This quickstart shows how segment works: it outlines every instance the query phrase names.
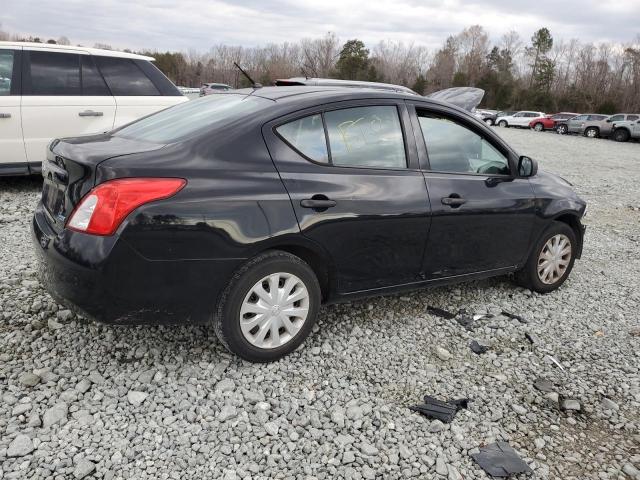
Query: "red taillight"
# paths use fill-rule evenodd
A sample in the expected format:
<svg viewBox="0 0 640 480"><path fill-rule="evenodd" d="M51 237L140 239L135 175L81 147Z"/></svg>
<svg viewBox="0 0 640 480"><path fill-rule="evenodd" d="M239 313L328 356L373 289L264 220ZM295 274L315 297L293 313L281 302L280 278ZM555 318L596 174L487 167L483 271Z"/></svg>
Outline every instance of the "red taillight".
<svg viewBox="0 0 640 480"><path fill-rule="evenodd" d="M76 207L72 213L67 224L67 228L86 233L98 235L112 235L123 221L133 210L146 203L171 197L183 188L187 184L186 180L179 178L124 178L105 182L92 189L81 201Z"/></svg>

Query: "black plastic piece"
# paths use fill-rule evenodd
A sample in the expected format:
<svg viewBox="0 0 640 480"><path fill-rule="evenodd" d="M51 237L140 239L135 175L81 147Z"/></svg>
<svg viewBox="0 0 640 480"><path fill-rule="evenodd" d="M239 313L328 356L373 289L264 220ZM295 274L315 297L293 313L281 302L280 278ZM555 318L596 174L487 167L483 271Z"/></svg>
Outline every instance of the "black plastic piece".
<svg viewBox="0 0 640 480"><path fill-rule="evenodd" d="M472 315L469 315L465 313L464 313L460 315L460 316L456 318L456 322L467 330L469 331L473 331L474 320Z"/></svg>
<svg viewBox="0 0 640 480"><path fill-rule="evenodd" d="M529 322L521 316L507 311L503 309L502 314L503 315L509 318L517 320L521 323L523 324L527 324Z"/></svg>
<svg viewBox="0 0 640 480"><path fill-rule="evenodd" d="M456 317L456 314L447 311L439 308L437 307L427 306L427 311L430 313L445 319L452 319Z"/></svg>
<svg viewBox="0 0 640 480"><path fill-rule="evenodd" d="M458 399L447 401L443 401L430 396L424 396L424 404L415 405L410 407L410 410L423 414L428 418L440 420L444 423L449 423L454 419L455 415L460 409L467 409L469 400L467 399Z"/></svg>
<svg viewBox="0 0 640 480"><path fill-rule="evenodd" d="M484 345L482 345L475 340L470 341L470 347L473 352L479 355L482 354L486 353L489 349L489 347Z"/></svg>
<svg viewBox="0 0 640 480"><path fill-rule="evenodd" d="M513 474L520 474L524 473L529 474L533 473L530 467L519 456L516 451L505 442L496 442L496 443L481 447L479 453L471 455L481 468L490 475L496 477L507 477Z"/></svg>

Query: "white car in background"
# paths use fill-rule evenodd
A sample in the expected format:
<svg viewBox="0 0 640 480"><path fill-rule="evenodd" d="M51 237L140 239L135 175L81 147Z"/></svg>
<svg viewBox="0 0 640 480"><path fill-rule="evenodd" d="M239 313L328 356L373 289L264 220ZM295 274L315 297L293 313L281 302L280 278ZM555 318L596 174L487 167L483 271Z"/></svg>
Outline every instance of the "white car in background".
<svg viewBox="0 0 640 480"><path fill-rule="evenodd" d="M518 111L512 115L499 117L497 124L501 127L516 127L529 128L529 123L535 118L539 118L547 116L544 112L534 111Z"/></svg>
<svg viewBox="0 0 640 480"><path fill-rule="evenodd" d="M80 47L18 42L0 42L0 116L0 175L20 175L40 172L48 143L54 138L100 133L128 123L141 117L187 100L170 81L152 64L153 58L129 53Z"/></svg>

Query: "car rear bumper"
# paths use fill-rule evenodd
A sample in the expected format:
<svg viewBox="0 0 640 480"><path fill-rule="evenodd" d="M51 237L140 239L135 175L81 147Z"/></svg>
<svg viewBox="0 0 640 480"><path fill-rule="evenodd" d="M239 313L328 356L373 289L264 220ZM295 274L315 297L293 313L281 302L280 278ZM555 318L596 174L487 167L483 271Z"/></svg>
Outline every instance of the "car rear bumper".
<svg viewBox="0 0 640 480"><path fill-rule="evenodd" d="M209 322L215 309L219 295L238 265L236 261L222 260L150 260L143 257L130 245L116 235L107 237L90 235L66 230L56 234L50 226L41 203L36 209L32 223L32 238L38 259L40 279L45 287L56 300L86 317L105 323L120 324L201 324Z"/></svg>

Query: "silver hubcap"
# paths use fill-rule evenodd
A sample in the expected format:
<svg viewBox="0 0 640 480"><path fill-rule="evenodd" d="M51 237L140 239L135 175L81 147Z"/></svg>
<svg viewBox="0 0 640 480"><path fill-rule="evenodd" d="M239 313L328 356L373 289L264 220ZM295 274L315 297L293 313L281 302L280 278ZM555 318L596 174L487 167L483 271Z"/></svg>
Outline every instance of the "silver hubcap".
<svg viewBox="0 0 640 480"><path fill-rule="evenodd" d="M571 244L567 236L559 234L550 238L545 244L539 256L537 269L539 279L546 284L553 284L559 281L565 274L571 260L572 251Z"/></svg>
<svg viewBox="0 0 640 480"><path fill-rule="evenodd" d="M541 131L543 128L544 127L540 124L536 124L535 126L535 130L537 131Z"/></svg>
<svg viewBox="0 0 640 480"><path fill-rule="evenodd" d="M293 274L280 272L268 275L255 284L246 295L240 310L240 322L241 330L245 338L250 344L263 349L271 349L279 347L287 343L295 337L302 327L307 318L309 309L309 293L303 282Z"/></svg>
<svg viewBox="0 0 640 480"><path fill-rule="evenodd" d="M594 138L596 135L596 131L592 129L591 129L587 131L587 136L591 138Z"/></svg>

